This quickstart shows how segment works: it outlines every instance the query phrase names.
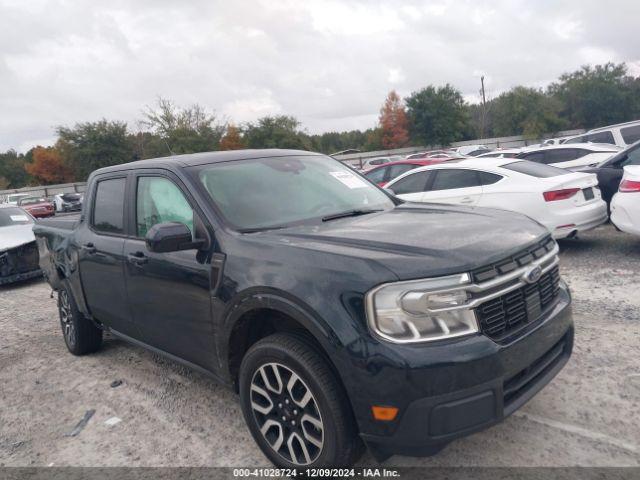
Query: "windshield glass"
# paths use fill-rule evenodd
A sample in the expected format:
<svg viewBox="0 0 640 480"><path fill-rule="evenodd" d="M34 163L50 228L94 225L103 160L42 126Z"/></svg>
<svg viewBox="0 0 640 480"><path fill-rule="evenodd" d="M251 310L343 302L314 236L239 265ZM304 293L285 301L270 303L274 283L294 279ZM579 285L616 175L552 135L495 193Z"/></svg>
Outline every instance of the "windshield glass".
<svg viewBox="0 0 640 480"><path fill-rule="evenodd" d="M300 156L296 157L276 157L236 161L205 165L199 168L199 178L225 219L236 228L242 230L282 227L353 210L393 209L394 204L386 194L336 160L325 156Z"/></svg>
<svg viewBox="0 0 640 480"><path fill-rule="evenodd" d="M32 197L27 197L19 200L18 203L20 206L24 206L37 204L46 202L46 199L42 198Z"/></svg>
<svg viewBox="0 0 640 480"><path fill-rule="evenodd" d="M0 208L0 227L4 227L25 224L30 224L34 222L29 215L20 208Z"/></svg>

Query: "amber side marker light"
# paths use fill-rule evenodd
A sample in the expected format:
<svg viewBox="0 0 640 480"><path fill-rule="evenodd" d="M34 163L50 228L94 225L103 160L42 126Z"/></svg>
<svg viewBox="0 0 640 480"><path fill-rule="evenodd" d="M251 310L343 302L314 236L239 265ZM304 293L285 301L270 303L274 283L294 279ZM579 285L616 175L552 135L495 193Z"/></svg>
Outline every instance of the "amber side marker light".
<svg viewBox="0 0 640 480"><path fill-rule="evenodd" d="M381 421L391 421L395 419L398 412L398 408L396 407L372 406L372 412L375 419Z"/></svg>

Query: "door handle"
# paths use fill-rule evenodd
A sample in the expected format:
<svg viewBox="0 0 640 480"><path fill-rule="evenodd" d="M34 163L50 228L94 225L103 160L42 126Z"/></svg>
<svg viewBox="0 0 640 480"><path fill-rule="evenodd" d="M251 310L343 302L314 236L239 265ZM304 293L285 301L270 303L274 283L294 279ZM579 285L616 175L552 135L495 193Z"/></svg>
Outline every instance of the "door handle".
<svg viewBox="0 0 640 480"><path fill-rule="evenodd" d="M148 261L148 257L142 252L138 251L138 252L128 254L127 258L128 262L135 265L140 266L147 263Z"/></svg>
<svg viewBox="0 0 640 480"><path fill-rule="evenodd" d="M473 203L473 199L470 197L464 197L461 201L461 203L469 204Z"/></svg>
<svg viewBox="0 0 640 480"><path fill-rule="evenodd" d="M91 255L96 253L98 251L97 250L93 243L90 242L81 246L82 250L84 250L86 253Z"/></svg>

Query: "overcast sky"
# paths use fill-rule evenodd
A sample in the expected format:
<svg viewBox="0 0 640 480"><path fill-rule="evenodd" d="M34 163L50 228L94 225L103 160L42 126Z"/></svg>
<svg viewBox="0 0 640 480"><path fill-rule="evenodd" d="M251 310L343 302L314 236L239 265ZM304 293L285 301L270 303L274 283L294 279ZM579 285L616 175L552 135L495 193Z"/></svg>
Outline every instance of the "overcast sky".
<svg viewBox="0 0 640 480"><path fill-rule="evenodd" d="M35 144L52 144L56 126L104 118L123 120L134 130L142 109L160 95L181 104L200 103L237 124L270 114L290 114L296 116L310 133L373 127L386 93L393 88L404 96L426 85L450 83L460 89L469 101L477 100L480 73L485 73L490 97L517 84L545 86L561 74L587 63L628 62L634 74L640 74L640 1L587 0L537 1L416 1L224 0L130 0L88 1L0 0L0 152L11 147L23 152Z"/></svg>

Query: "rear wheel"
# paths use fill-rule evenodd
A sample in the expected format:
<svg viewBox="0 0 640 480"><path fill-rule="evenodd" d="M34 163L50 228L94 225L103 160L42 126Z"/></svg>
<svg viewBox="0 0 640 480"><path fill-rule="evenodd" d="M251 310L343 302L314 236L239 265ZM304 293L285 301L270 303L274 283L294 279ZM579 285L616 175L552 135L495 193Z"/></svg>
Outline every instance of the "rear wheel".
<svg viewBox="0 0 640 480"><path fill-rule="evenodd" d="M275 465L285 468L308 467L342 467L352 465L362 452L362 445L357 435L356 428L346 396L324 359L311 343L289 334L276 334L259 341L249 349L242 362L240 373L240 394L243 413L251 433L263 452Z"/></svg>
<svg viewBox="0 0 640 480"><path fill-rule="evenodd" d="M58 292L58 305L61 327L66 346L71 353L75 355L83 355L97 351L101 347L102 341L102 330L97 327L79 311L73 297L66 286Z"/></svg>

